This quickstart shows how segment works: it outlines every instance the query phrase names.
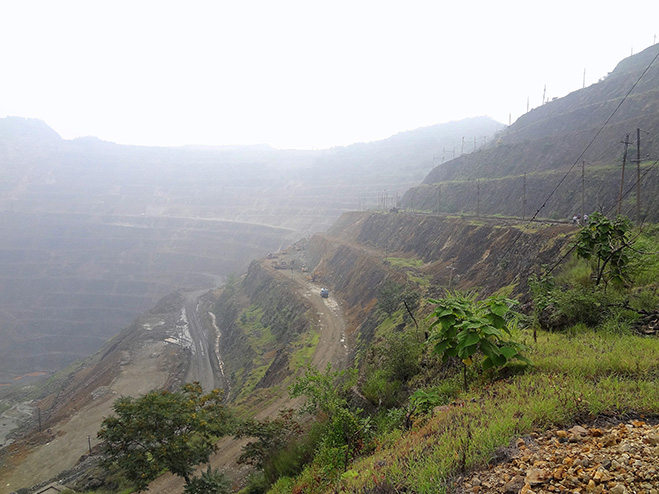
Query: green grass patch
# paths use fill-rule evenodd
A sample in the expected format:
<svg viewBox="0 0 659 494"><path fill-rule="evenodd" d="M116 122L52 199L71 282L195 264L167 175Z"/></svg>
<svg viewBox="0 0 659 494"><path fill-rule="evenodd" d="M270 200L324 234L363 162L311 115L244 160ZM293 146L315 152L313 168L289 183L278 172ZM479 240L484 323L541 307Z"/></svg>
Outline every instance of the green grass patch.
<svg viewBox="0 0 659 494"><path fill-rule="evenodd" d="M647 262L647 255L656 255L659 250L659 225L654 225L645 228L644 232L636 237L636 242L634 248L638 251L646 254L637 254L632 257L631 263L631 267L636 279L637 284L642 285L653 285L656 291L657 285L659 278L659 262Z"/></svg>
<svg viewBox="0 0 659 494"><path fill-rule="evenodd" d="M375 333L375 338L382 338L393 331L393 329L403 322L403 313L404 309L399 309L391 315L382 321L377 327Z"/></svg>
<svg viewBox="0 0 659 494"><path fill-rule="evenodd" d="M388 257L387 259L392 267L401 268L419 268L424 264L423 260L415 258L402 258Z"/></svg>
<svg viewBox="0 0 659 494"><path fill-rule="evenodd" d="M410 281L422 287L429 287L430 285L430 277L426 275L421 275L417 276L410 272L407 273L407 274Z"/></svg>
<svg viewBox="0 0 659 494"><path fill-rule="evenodd" d="M235 375L235 382L241 383L240 392L234 400L234 404L241 414L251 415L250 408L256 410L267 406L267 402L280 396L286 386L287 381L278 386L265 389L255 389L273 362L276 354L274 350L276 346L275 342L265 338L256 338L253 343L258 350L258 355L252 362L254 367L249 370L241 369ZM320 336L318 331L312 329L299 335L288 347L291 351L289 359L289 369L293 376L301 369L306 368L310 363L316 349ZM268 328L259 328L254 324L257 330L263 335L270 335ZM253 311L254 321L259 311ZM270 346L265 346L266 342Z"/></svg>
<svg viewBox="0 0 659 494"><path fill-rule="evenodd" d="M272 358L271 360L266 362L266 363L255 368L250 371L245 381L241 387L241 391L238 396L239 401L243 398L249 395L254 389L258 383L263 377L270 366Z"/></svg>
<svg viewBox="0 0 659 494"><path fill-rule="evenodd" d="M496 378L492 381L491 376L481 375L481 382L466 393L460 393L457 398L459 405L435 412L435 416L417 425L408 433L397 430L379 438L374 453L353 463L350 468L351 474L336 478L327 478L313 465L289 489L304 487L304 492L334 492L358 493L388 487L420 493L444 493L452 487L449 480L461 472L484 465L492 458L497 448L508 445L515 438L554 427L566 427L575 423L587 423L602 413L622 415L629 413L659 415L659 340L629 335L613 336L584 330L573 335L542 332L528 354L535 364L521 373Z"/></svg>
<svg viewBox="0 0 659 494"><path fill-rule="evenodd" d="M309 365L314 354L320 338L320 332L314 329L311 329L306 332L299 335L297 339L290 345L292 352L291 354L289 367L292 372L295 373L299 370Z"/></svg>
<svg viewBox="0 0 659 494"><path fill-rule="evenodd" d="M406 258L388 257L387 261L391 267L404 271L410 281L420 286L425 287L430 286L430 279L427 275L423 274L420 270L425 264L423 260L416 258Z"/></svg>
<svg viewBox="0 0 659 494"><path fill-rule="evenodd" d="M256 306L253 306L243 311L238 318L238 324L248 339L250 345L258 354L273 347L276 343L276 339L269 327L264 327L262 323L263 313L263 308Z"/></svg>

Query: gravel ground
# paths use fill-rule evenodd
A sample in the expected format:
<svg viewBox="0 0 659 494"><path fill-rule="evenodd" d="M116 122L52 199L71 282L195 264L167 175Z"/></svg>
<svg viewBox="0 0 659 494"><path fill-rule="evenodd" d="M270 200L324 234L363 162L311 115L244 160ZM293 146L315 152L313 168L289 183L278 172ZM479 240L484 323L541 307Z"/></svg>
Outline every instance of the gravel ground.
<svg viewBox="0 0 659 494"><path fill-rule="evenodd" d="M486 493L529 494L551 493L636 494L659 494L659 425L651 425L642 420L636 420L605 428L575 426L568 430L552 430L543 435L534 434L528 437L518 439L511 449L511 456L508 461L468 475L461 481L463 492L478 494Z"/></svg>

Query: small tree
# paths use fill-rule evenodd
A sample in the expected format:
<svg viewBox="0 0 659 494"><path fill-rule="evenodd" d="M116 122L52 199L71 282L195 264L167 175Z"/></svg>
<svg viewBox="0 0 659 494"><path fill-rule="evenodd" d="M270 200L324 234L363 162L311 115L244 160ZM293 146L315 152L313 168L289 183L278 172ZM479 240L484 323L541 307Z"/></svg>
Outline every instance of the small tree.
<svg viewBox="0 0 659 494"><path fill-rule="evenodd" d="M597 260L596 271L596 287L604 279L606 283L611 282L619 285L627 281L627 270L630 259L629 254L633 244L628 235L632 226L627 218L621 215L612 221L596 211L589 219L587 224L580 229L575 242L577 256L588 260L593 259Z"/></svg>
<svg viewBox="0 0 659 494"><path fill-rule="evenodd" d="M192 485L192 475L197 464L208 463L210 455L215 451L217 439L229 431L229 415L222 403L222 395L220 389L204 395L199 383L185 385L179 392L153 391L139 398L121 397L114 402L113 409L115 414L104 419L97 437L104 441L103 448L107 464L117 464L140 492L148 489L148 484L166 469L185 480L187 486Z"/></svg>
<svg viewBox="0 0 659 494"><path fill-rule="evenodd" d="M302 435L302 428L293 417L295 411L291 409L280 412L280 416L274 420L266 419L261 421L256 419L247 419L238 425L235 437L239 439L248 437L256 439L243 446L242 452L236 463L253 465L264 472L269 482L273 482L277 479L272 475L274 470L272 463L283 450L296 438Z"/></svg>
<svg viewBox="0 0 659 494"><path fill-rule="evenodd" d="M435 319L430 327L431 333L427 342L434 345L433 352L442 356L443 361L453 358L459 358L463 364L463 377L465 391L468 387L467 378L467 367L473 364L472 357L478 352L482 353L485 357L481 364L484 370L505 365L510 359L517 359L530 364L530 361L519 352L524 348L520 343L504 338L512 336L507 325L506 316L517 302L504 297L492 296L483 301L476 301L474 294L461 294L456 292L443 299L429 301L437 306L427 319Z"/></svg>
<svg viewBox="0 0 659 494"><path fill-rule="evenodd" d="M348 398L349 391L357 382L357 370L353 368L339 371L333 371L329 363L324 373L320 373L315 367L309 367L303 377L298 377L295 382L290 388L290 395L293 399L304 395L306 402L299 412L312 414L321 413L326 419L326 426L319 453L327 456L336 462L331 468L339 467L345 471L349 462L358 450L369 420L361 417L362 409L351 407ZM342 461L339 460L341 452L343 456Z"/></svg>

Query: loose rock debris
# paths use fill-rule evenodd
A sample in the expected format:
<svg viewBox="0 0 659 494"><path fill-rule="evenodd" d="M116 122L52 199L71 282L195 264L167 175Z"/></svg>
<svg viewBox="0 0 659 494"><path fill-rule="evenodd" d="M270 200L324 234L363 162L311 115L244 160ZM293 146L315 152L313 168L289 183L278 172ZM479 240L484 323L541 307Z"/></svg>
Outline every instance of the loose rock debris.
<svg viewBox="0 0 659 494"><path fill-rule="evenodd" d="M462 492L478 494L493 493L520 494L563 493L604 494L659 494L659 425L653 426L639 420L605 429L576 426L568 430L553 430L541 436L535 434L516 441L516 453L510 461L468 475L461 480Z"/></svg>

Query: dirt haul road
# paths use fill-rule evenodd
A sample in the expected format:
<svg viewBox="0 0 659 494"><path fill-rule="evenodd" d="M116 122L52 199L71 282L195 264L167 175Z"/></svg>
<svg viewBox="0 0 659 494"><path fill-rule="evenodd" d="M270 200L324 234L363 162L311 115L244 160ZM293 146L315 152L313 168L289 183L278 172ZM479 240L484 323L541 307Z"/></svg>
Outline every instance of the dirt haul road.
<svg viewBox="0 0 659 494"><path fill-rule="evenodd" d="M203 326L199 318L198 312L200 307L198 298L206 292L194 292L186 294L185 313L186 321L188 325L188 329L192 340L190 368L186 377L186 382L199 382L202 386L203 392L208 392L216 388L221 386L221 379L217 378L220 370L218 360L215 356L215 352L212 344L209 338L208 329Z"/></svg>
<svg viewBox="0 0 659 494"><path fill-rule="evenodd" d="M276 270L272 268L269 261L263 261L262 265L276 276L284 277L295 281L298 293L309 300L315 312L315 325L319 328L320 334L319 342L312 358L312 365L322 370L331 362L333 368L343 368L347 363L348 350L345 335L345 324L341 309L331 292L329 298L321 298L319 286L308 281L305 274L297 271L287 270ZM226 473L236 484L244 479L249 469L237 464L236 459L240 456L242 446L248 441L244 440L237 440L228 437L219 442L217 452L211 459L211 465ZM184 487L184 480L167 473L152 483L148 492L154 494L182 494ZM261 410L254 416L259 419L275 418L281 409L298 408L303 399L291 400L286 393L280 398L275 400L267 407Z"/></svg>

